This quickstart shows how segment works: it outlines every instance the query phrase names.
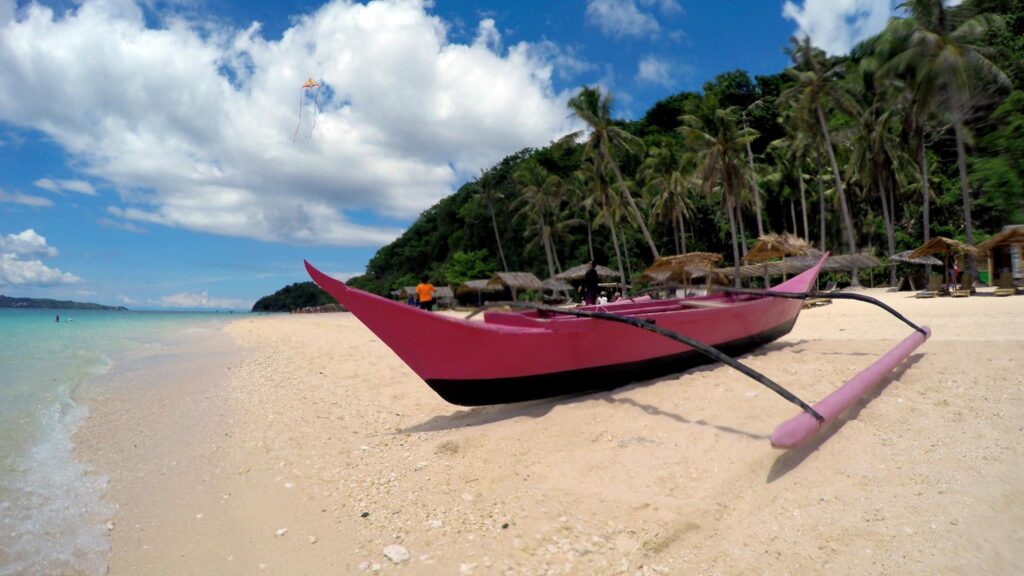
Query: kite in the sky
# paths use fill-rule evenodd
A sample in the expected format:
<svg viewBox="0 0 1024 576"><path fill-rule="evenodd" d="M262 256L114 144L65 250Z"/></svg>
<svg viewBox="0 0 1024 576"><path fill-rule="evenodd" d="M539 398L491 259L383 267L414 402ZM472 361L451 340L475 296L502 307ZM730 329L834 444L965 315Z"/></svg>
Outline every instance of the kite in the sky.
<svg viewBox="0 0 1024 576"><path fill-rule="evenodd" d="M320 83L309 77L300 89L299 110L298 122L292 141L294 142L301 127L303 110L305 102L311 98L312 102L312 125L306 137L310 137L316 126L318 108L317 104L320 87Z"/></svg>

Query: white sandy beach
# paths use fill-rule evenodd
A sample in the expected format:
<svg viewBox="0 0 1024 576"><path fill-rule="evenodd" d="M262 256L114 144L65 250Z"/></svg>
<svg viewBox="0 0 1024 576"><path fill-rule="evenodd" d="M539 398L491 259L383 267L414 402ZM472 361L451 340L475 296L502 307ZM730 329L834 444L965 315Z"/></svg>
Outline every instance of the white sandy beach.
<svg viewBox="0 0 1024 576"><path fill-rule="evenodd" d="M1024 557L1024 296L923 299L876 289L865 291L934 330L934 336L893 373L879 394L813 445L790 454L772 449L767 438L777 424L796 413L793 406L730 368L711 366L606 393L505 406L465 408L446 404L350 314L247 317L226 326L240 350L194 365L190 361L126 392L93 399L90 418L76 436L80 456L110 478L109 500L118 507L112 522L110 574L357 574L361 573L456 574L1023 574ZM804 311L791 334L741 359L809 401L818 400L908 334L909 328L873 306L837 300L831 305ZM472 351L447 349L437 342L437 352L457 359Z"/></svg>

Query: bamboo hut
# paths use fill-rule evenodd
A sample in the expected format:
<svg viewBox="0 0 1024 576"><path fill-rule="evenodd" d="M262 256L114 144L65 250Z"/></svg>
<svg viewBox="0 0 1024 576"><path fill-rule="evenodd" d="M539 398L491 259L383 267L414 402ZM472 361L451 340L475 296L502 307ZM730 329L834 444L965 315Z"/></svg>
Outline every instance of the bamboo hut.
<svg viewBox="0 0 1024 576"><path fill-rule="evenodd" d="M1007 226L1003 231L977 246L981 250L989 255L988 268L990 279L999 280L1000 276L1006 275L1011 278L1010 282L1024 278L1024 225Z"/></svg>
<svg viewBox="0 0 1024 576"><path fill-rule="evenodd" d="M767 234L759 237L756 243L743 258L744 263L766 262L778 258L784 258L788 256L798 256L807 254L810 248L806 241L789 233L783 234Z"/></svg>
<svg viewBox="0 0 1024 576"><path fill-rule="evenodd" d="M509 288L511 291L512 299L516 300L517 296L517 292L523 290L542 294L544 290L544 285L534 274L527 272L496 272L488 282L488 285Z"/></svg>
<svg viewBox="0 0 1024 576"><path fill-rule="evenodd" d="M916 258L910 257L911 249L894 255L889 260L889 264L893 266L901 263L905 264L929 266L941 266L943 262L932 256L924 256ZM918 289L914 281L914 274L900 278L896 286L900 290L908 289L916 291ZM927 278L925 282L922 286L926 285ZM922 277L919 274L918 278Z"/></svg>

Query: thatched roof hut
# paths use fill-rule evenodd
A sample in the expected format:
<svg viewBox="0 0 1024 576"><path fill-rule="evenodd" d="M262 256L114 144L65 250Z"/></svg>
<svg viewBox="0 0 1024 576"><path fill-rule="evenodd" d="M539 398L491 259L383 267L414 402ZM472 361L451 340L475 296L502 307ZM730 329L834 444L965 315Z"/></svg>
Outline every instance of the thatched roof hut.
<svg viewBox="0 0 1024 576"><path fill-rule="evenodd" d="M508 287L511 291L513 300L515 300L518 291L523 290L542 293L544 289L544 285L534 274L527 272L496 272L488 282L489 285L494 286Z"/></svg>
<svg viewBox="0 0 1024 576"><path fill-rule="evenodd" d="M927 256L939 253L944 253L970 254L976 256L981 255L981 250L968 244L944 237L935 237L909 254L909 258L918 258L923 256Z"/></svg>
<svg viewBox="0 0 1024 576"><path fill-rule="evenodd" d="M1024 228L1010 228L994 236L988 240L977 245L977 249L988 251L998 246L1009 244L1024 244Z"/></svg>
<svg viewBox="0 0 1024 576"><path fill-rule="evenodd" d="M459 285L456 290L456 294L460 297L469 294L492 293L499 292L503 289L499 286L491 286L488 279L479 279L467 281Z"/></svg>
<svg viewBox="0 0 1024 576"><path fill-rule="evenodd" d="M810 249L809 244L803 239L788 233L782 234L767 234L759 237L755 244L742 260L746 263L762 262L788 256L797 256L807 254Z"/></svg>
<svg viewBox="0 0 1024 576"><path fill-rule="evenodd" d="M554 276L554 279L565 281L577 281L582 280L588 267L586 263L568 269ZM619 273L607 267L600 265L596 265L595 268L599 278L619 278Z"/></svg>

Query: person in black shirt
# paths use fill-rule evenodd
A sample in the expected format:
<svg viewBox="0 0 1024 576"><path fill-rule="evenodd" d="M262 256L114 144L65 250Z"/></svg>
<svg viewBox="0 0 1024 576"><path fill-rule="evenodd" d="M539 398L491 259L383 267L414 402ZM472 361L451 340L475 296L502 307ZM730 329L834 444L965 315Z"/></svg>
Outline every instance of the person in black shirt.
<svg viewBox="0 0 1024 576"><path fill-rule="evenodd" d="M599 290L599 280L595 265L593 261L589 261L587 269L583 278L582 286L583 290L583 299L585 304L592 305L596 303Z"/></svg>

